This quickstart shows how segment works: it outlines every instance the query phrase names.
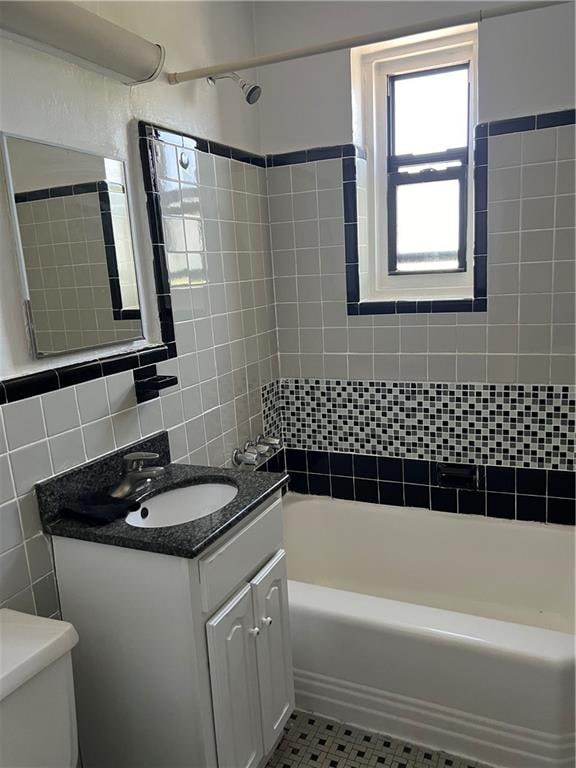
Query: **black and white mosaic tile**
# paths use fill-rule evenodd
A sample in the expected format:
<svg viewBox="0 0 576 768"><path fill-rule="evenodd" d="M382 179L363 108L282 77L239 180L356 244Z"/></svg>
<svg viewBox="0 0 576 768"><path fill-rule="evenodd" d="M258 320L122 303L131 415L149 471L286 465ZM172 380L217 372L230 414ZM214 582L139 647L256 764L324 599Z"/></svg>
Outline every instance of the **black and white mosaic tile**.
<svg viewBox="0 0 576 768"><path fill-rule="evenodd" d="M286 447L320 451L333 451L436 461L486 465L567 470L574 470L576 391L573 386L547 385L437 383L423 382L419 383L304 379L282 379L263 389L265 429L277 433L280 422Z"/></svg>
<svg viewBox="0 0 576 768"><path fill-rule="evenodd" d="M263 421L265 428L265 434L283 437L281 411L280 406L281 380L277 379L262 386L262 405Z"/></svg>
<svg viewBox="0 0 576 768"><path fill-rule="evenodd" d="M285 733L275 752L267 764L267 768L491 768L479 762L436 751L385 735L364 730L313 714L296 710L285 728Z"/></svg>

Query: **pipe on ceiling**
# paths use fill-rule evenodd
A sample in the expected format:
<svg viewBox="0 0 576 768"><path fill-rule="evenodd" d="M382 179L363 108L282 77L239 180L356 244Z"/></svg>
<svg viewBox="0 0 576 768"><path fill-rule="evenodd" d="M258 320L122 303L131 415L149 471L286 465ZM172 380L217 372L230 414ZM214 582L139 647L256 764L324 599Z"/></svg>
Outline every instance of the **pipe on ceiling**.
<svg viewBox="0 0 576 768"><path fill-rule="evenodd" d="M30 1L22 0L17 2L9 1L0 1L0 33L6 36L118 80L128 85L134 85L154 81L159 75L164 65L165 51L162 46L152 43L98 16L71 2Z"/></svg>
<svg viewBox="0 0 576 768"><path fill-rule="evenodd" d="M258 56L190 70L182 72L168 73L168 82L173 85L239 70L244 70L351 48L446 28L480 22L484 19L497 17L551 6L569 4L564 0L552 2L526 2L493 6L483 11L472 11L451 17L389 30L371 33L292 50Z"/></svg>

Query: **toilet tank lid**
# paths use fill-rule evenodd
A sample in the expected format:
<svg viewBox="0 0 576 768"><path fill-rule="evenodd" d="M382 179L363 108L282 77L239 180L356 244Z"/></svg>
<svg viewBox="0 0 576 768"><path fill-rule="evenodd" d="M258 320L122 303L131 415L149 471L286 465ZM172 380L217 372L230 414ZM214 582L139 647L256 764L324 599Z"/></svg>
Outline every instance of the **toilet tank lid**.
<svg viewBox="0 0 576 768"><path fill-rule="evenodd" d="M79 640L75 629L70 623L26 614L9 609L0 609L0 701L56 660L71 650Z"/></svg>

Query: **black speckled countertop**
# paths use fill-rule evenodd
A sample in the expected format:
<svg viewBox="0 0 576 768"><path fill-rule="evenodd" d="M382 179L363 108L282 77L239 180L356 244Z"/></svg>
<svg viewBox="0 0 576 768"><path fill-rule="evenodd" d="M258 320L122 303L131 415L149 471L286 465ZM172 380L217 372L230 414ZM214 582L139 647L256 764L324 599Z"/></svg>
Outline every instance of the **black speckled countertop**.
<svg viewBox="0 0 576 768"><path fill-rule="evenodd" d="M181 464L169 464L169 451L166 433L160 433L151 438L36 485L36 490L42 523L45 532L52 535L188 558L194 558L252 512L264 501L282 488L289 481L286 474L206 467ZM109 488L119 481L122 473L122 456L134 450L160 453L159 463L167 465L165 471L151 483L150 489L142 499L147 499L166 491L204 482L227 482L239 488L236 497L223 508L200 519L178 525L159 528L141 528L128 525L123 518L106 524L98 524L66 516L63 512L67 502L75 501L81 494Z"/></svg>

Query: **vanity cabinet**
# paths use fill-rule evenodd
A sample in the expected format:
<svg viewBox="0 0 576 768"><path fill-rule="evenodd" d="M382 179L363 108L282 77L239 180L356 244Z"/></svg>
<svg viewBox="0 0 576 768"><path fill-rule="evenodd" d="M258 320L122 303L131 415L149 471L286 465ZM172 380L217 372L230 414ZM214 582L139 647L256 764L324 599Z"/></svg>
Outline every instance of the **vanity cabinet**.
<svg viewBox="0 0 576 768"><path fill-rule="evenodd" d="M289 638L287 583L284 551L280 550L263 569L207 622L207 631L214 717L219 764L236 768L256 768L263 756L272 750L294 705Z"/></svg>
<svg viewBox="0 0 576 768"><path fill-rule="evenodd" d="M55 536L53 540L55 563L63 617L74 624L81 638L73 656L80 748L85 768L262 768L276 744L294 705L281 497L278 492L197 557L191 559Z"/></svg>

